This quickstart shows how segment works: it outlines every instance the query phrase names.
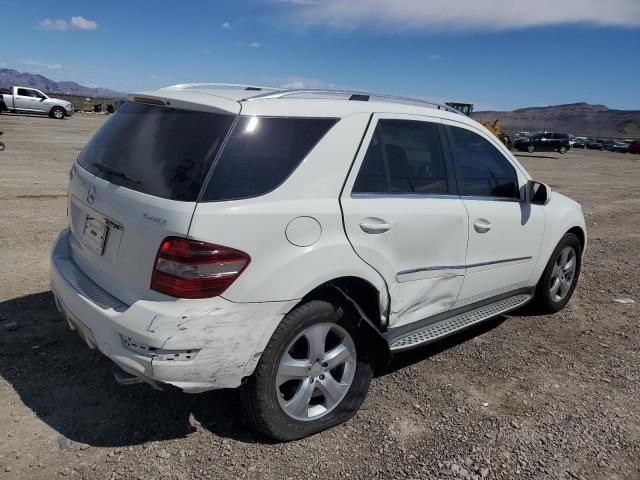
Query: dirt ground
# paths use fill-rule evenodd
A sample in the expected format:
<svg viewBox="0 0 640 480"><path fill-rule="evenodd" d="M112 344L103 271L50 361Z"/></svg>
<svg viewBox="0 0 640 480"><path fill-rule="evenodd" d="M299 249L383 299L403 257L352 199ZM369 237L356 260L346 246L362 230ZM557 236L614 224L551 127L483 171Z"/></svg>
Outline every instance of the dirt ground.
<svg viewBox="0 0 640 480"><path fill-rule="evenodd" d="M0 349L0 479L48 479L61 477L91 479L288 478L493 478L640 479L640 253L640 156L576 150L556 158L520 158L532 175L582 203L589 230L589 247L578 288L567 308L556 315L539 317L524 313L501 318L439 344L396 356L389 371L375 379L364 408L348 423L305 440L277 445L251 433L243 422L234 390L195 395L155 391L145 386L120 387L112 380L110 361L85 346L60 320L48 287L48 253L58 231L66 225L65 193L68 171L79 150L106 117L80 114L63 121L37 117L0 115L0 126L7 149L0 153ZM636 304L617 304L613 299L635 298Z"/></svg>

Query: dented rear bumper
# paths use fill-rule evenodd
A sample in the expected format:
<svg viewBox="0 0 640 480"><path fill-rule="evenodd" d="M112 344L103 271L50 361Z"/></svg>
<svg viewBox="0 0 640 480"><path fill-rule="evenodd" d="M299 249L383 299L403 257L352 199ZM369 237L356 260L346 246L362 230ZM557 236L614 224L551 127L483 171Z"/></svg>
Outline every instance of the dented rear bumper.
<svg viewBox="0 0 640 480"><path fill-rule="evenodd" d="M125 371L150 384L170 384L191 393L220 388L233 388L239 386L244 378L252 373L263 349L283 316L297 301L254 303L233 303L221 297L199 300L170 299L163 301L141 299L130 305L126 305L102 289L77 266L70 253L67 229L59 235L52 251L50 276L51 286L58 308L62 311L69 326L78 332L90 347L97 348Z"/></svg>

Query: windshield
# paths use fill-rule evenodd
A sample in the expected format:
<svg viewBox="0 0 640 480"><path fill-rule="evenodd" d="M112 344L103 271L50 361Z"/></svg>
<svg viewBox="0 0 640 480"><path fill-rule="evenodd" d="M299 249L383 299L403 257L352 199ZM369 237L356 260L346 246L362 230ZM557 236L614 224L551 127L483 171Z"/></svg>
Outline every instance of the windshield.
<svg viewBox="0 0 640 480"><path fill-rule="evenodd" d="M178 109L126 101L98 131L82 151L78 159L78 164L93 174L115 184L144 193L173 200L196 201L211 164L236 116L229 114L219 114Z"/></svg>

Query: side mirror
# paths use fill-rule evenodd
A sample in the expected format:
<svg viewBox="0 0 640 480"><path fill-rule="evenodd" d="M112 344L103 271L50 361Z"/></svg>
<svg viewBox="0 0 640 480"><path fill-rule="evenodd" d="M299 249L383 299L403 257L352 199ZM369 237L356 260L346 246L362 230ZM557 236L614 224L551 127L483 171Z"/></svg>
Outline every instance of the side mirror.
<svg viewBox="0 0 640 480"><path fill-rule="evenodd" d="M547 185L543 183L532 180L527 181L527 201L532 204L539 205L547 205L551 198L551 188Z"/></svg>

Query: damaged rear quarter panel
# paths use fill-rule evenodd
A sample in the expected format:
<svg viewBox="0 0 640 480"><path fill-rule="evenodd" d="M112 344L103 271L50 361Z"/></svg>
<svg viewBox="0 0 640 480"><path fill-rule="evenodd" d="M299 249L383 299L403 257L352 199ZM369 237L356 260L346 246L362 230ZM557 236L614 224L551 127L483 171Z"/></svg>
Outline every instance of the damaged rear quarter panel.
<svg viewBox="0 0 640 480"><path fill-rule="evenodd" d="M159 314L155 316L148 328L149 333L163 341L159 347L164 350L175 350L196 349L200 350L194 360L178 362L154 359L152 365L154 378L176 385L188 391L198 391L216 388L231 388L239 386L243 378L252 373L268 340L288 309L291 302L272 302L237 304L220 298L213 307L211 304L187 308L178 315Z"/></svg>

